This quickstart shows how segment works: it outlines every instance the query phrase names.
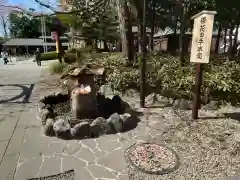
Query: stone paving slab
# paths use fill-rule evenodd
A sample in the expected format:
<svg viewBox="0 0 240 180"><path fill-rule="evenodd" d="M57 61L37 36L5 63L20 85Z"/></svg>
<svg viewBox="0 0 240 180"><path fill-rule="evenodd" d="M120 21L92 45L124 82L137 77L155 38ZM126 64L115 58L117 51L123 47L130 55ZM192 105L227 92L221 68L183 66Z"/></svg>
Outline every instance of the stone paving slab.
<svg viewBox="0 0 240 180"><path fill-rule="evenodd" d="M58 139L54 137L47 137L43 135L40 122L36 120L36 106L40 93L36 85L30 97L30 103L18 105L16 104L0 104L0 112L5 118L12 119L8 121L3 121L6 128L7 125L11 132L4 131L4 139L10 140L8 148L0 166L1 179L13 180L24 180L28 178L47 176L60 173L71 169L75 170L77 180L127 180L128 178L124 156L125 149L137 142L149 141L162 142L162 139L158 137L167 130L169 126L175 125L174 119L169 116L165 118L164 115L168 109L163 110L158 108L151 110L147 114L145 109L138 109L144 111L146 116L140 117L141 121L135 129L128 132L102 136L98 138L79 140L70 140L70 141ZM2 71L10 78L9 83L14 83L35 84L39 79L40 70L35 64L27 63L20 66L19 69L6 69ZM7 144L0 141L0 154ZM132 104L138 104L135 97L127 100ZM6 83L7 79L5 75L0 81L0 83ZM21 77L15 76L24 70L24 66L26 66L25 72L21 74ZM16 131L11 130L16 126ZM10 118L9 114L10 112L13 118ZM29 74L33 74L31 77Z"/></svg>
<svg viewBox="0 0 240 180"><path fill-rule="evenodd" d="M18 117L9 115L2 115L0 121L0 141L9 140L11 139L13 133L17 123L18 119Z"/></svg>
<svg viewBox="0 0 240 180"><path fill-rule="evenodd" d="M0 175L1 179L6 180L11 180L15 177L14 176L16 168L19 155L19 153L13 153L11 154L5 155L3 158L2 163L1 161L0 171Z"/></svg>
<svg viewBox="0 0 240 180"><path fill-rule="evenodd" d="M12 137L9 143L6 153L6 155L14 153L19 153L22 146L23 140L25 133L26 130L25 127L17 127L14 132Z"/></svg>
<svg viewBox="0 0 240 180"><path fill-rule="evenodd" d="M9 142L10 141L1 141L0 144L0 162L1 162L4 155Z"/></svg>

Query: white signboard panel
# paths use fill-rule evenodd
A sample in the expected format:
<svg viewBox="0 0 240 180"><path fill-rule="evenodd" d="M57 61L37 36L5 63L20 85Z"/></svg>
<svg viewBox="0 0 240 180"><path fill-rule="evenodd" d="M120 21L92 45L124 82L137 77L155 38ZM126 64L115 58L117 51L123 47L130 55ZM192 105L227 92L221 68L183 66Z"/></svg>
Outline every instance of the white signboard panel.
<svg viewBox="0 0 240 180"><path fill-rule="evenodd" d="M199 15L194 16L194 25L192 39L192 44L191 51L190 62L199 63L208 63L209 61L211 47L212 37L213 26L214 18L214 14L216 14L216 12L209 13L209 11L204 11L200 13L199 14Z"/></svg>

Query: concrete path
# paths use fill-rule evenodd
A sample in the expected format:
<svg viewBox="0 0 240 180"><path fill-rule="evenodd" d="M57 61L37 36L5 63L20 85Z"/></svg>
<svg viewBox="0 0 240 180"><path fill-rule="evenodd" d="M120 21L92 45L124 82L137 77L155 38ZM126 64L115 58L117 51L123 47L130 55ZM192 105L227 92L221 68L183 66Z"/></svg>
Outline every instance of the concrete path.
<svg viewBox="0 0 240 180"><path fill-rule="evenodd" d="M37 90L36 85L40 78L41 68L31 61L20 62L15 65L0 66L0 151L0 180L24 180L30 178L52 175L62 172L66 170L74 169L76 174L76 180L97 180L112 179L127 180L128 178L124 156L124 150L137 141L152 140L162 143L161 135L168 126L172 126L175 122L175 117L170 116L163 118L168 109L161 110L157 109L152 111L147 117L141 118L141 122L134 130L124 133L120 133L116 135L108 135L93 139L88 139L79 141L75 140L67 141L58 139L54 137L47 137L42 134L40 123L36 119L36 104L40 94ZM130 103L136 104L136 98ZM43 65L48 63L44 61ZM172 111L170 114L174 114Z"/></svg>

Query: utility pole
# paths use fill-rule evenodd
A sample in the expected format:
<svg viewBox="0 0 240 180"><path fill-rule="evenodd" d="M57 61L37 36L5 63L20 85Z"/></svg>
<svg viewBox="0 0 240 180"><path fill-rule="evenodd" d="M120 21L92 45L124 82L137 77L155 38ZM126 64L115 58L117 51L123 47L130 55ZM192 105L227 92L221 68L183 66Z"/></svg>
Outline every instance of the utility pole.
<svg viewBox="0 0 240 180"><path fill-rule="evenodd" d="M45 47L45 39L44 35L45 37L44 28L44 19L42 14L41 19L41 27L42 37L42 41L44 53L46 52Z"/></svg>
<svg viewBox="0 0 240 180"><path fill-rule="evenodd" d="M140 65L141 70L140 71L140 106L143 108L145 105L145 89L146 73L146 1L148 0L143 0L143 21L142 19L143 27L143 31L141 39L142 39L142 57Z"/></svg>
<svg viewBox="0 0 240 180"><path fill-rule="evenodd" d="M44 16L42 14L41 19L41 23L42 35L43 39L42 37L43 40L43 43L44 53L47 52L46 37L46 25Z"/></svg>
<svg viewBox="0 0 240 180"><path fill-rule="evenodd" d="M41 27L42 37L42 41L44 53L47 52L46 39L46 26L44 14L42 12L41 17ZM40 4L40 9L43 9L41 5Z"/></svg>
<svg viewBox="0 0 240 180"><path fill-rule="evenodd" d="M44 34L45 40L44 39L45 45L45 51L48 52L47 41L47 37L46 28L46 24L45 17L43 17L44 30Z"/></svg>

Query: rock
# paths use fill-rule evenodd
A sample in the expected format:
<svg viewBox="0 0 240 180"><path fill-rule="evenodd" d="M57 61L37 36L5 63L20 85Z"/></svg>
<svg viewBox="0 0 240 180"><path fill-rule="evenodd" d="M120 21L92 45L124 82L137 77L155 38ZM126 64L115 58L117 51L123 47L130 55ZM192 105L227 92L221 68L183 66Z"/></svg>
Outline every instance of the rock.
<svg viewBox="0 0 240 180"><path fill-rule="evenodd" d="M40 102L46 104L45 102L46 96L42 96L39 101Z"/></svg>
<svg viewBox="0 0 240 180"><path fill-rule="evenodd" d="M175 101L171 98L165 97L159 94L157 94L156 97L157 101L162 104L167 105L172 105L174 102Z"/></svg>
<svg viewBox="0 0 240 180"><path fill-rule="evenodd" d="M149 95L145 98L145 103L147 107L149 107L153 105L154 105L156 97L156 95L157 94L153 93Z"/></svg>
<svg viewBox="0 0 240 180"><path fill-rule="evenodd" d="M218 108L218 103L219 105L218 101L211 101L203 107L204 109L209 110L217 110Z"/></svg>
<svg viewBox="0 0 240 180"><path fill-rule="evenodd" d="M51 105L47 104L45 107L45 109L46 109L51 113L53 114L53 107Z"/></svg>
<svg viewBox="0 0 240 180"><path fill-rule="evenodd" d="M52 95L45 96L44 103L46 104L50 104L50 105L58 103L58 98L54 95L56 94L50 94Z"/></svg>
<svg viewBox="0 0 240 180"><path fill-rule="evenodd" d="M100 105L104 104L106 99L105 96L99 93L98 92L96 97L97 99L97 104Z"/></svg>
<svg viewBox="0 0 240 180"><path fill-rule="evenodd" d="M130 108L131 110L131 106L126 102L122 100L121 103L121 109L122 113L120 114L125 113L126 109Z"/></svg>
<svg viewBox="0 0 240 180"><path fill-rule="evenodd" d="M112 103L110 98L106 98L102 95L97 95L97 104L98 116L102 117L107 118L112 114L112 107L111 103Z"/></svg>
<svg viewBox="0 0 240 180"><path fill-rule="evenodd" d="M123 129L123 121L119 115L118 113L115 113L111 115L107 120L107 121L111 128L114 133L121 132Z"/></svg>
<svg viewBox="0 0 240 180"><path fill-rule="evenodd" d="M126 113L122 115L120 115L120 117L123 121L123 124L128 121L129 121L130 117L131 119L131 114L127 113Z"/></svg>
<svg viewBox="0 0 240 180"><path fill-rule="evenodd" d="M130 97L134 97L139 98L139 92L133 89L130 89L126 90L126 91L124 95L125 96Z"/></svg>
<svg viewBox="0 0 240 180"><path fill-rule="evenodd" d="M111 87L107 85L102 85L99 90L99 93L107 97L108 96L113 96L114 93L113 92Z"/></svg>
<svg viewBox="0 0 240 180"><path fill-rule="evenodd" d="M174 108L178 108L184 110L188 110L192 109L192 101L187 100L183 99L179 99L175 101L173 105Z"/></svg>
<svg viewBox="0 0 240 180"><path fill-rule="evenodd" d="M69 138L71 134L70 133L70 129L71 129L70 125L67 120L62 119L58 119L54 124L53 126L53 130L54 130L57 137L64 138Z"/></svg>
<svg viewBox="0 0 240 180"><path fill-rule="evenodd" d="M122 101L121 97L117 95L113 96L113 97L111 101L111 106L112 110L111 114L112 113L118 112L116 113L121 114L124 112L121 107Z"/></svg>
<svg viewBox="0 0 240 180"><path fill-rule="evenodd" d="M102 117L99 117L93 121L90 125L91 136L96 137L100 136L101 135L106 134L111 132L111 128L107 122L107 120L106 119Z"/></svg>
<svg viewBox="0 0 240 180"><path fill-rule="evenodd" d="M56 96L61 96L63 94L61 92L57 92L53 94Z"/></svg>
<svg viewBox="0 0 240 180"><path fill-rule="evenodd" d="M68 94L64 94L60 92L56 92L58 93L55 93L55 95L58 100L58 102L64 102L68 100L69 98Z"/></svg>
<svg viewBox="0 0 240 180"><path fill-rule="evenodd" d="M48 118L53 118L54 117L53 113L52 113L47 109L43 109L40 114L40 117L42 125L45 126L46 122Z"/></svg>
<svg viewBox="0 0 240 180"><path fill-rule="evenodd" d="M45 109L46 105L44 103L40 102L38 104L38 108L41 110Z"/></svg>
<svg viewBox="0 0 240 180"><path fill-rule="evenodd" d="M43 129L44 129L44 134L47 136L54 136L55 133L53 129L54 121L54 119L50 118L48 118L45 125Z"/></svg>
<svg viewBox="0 0 240 180"><path fill-rule="evenodd" d="M138 124L139 120L138 118L128 113L124 113L126 114L120 115L120 116L123 122L123 131L126 131L136 128L137 124Z"/></svg>
<svg viewBox="0 0 240 180"><path fill-rule="evenodd" d="M72 128L71 129L71 135L76 138L80 138L89 137L90 135L90 124L87 122L82 122L78 124L77 124Z"/></svg>

